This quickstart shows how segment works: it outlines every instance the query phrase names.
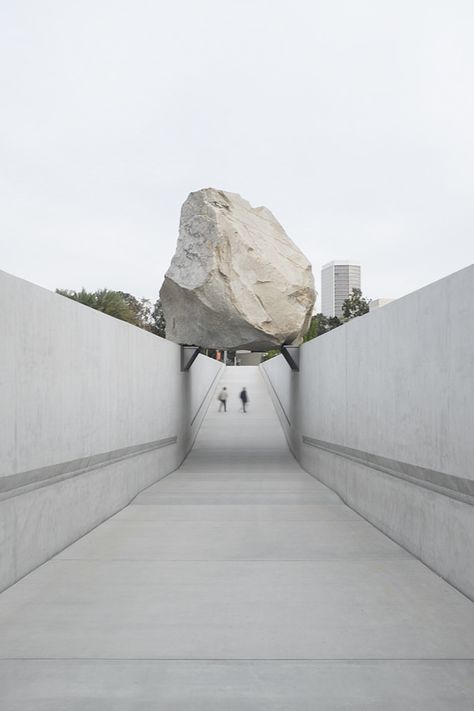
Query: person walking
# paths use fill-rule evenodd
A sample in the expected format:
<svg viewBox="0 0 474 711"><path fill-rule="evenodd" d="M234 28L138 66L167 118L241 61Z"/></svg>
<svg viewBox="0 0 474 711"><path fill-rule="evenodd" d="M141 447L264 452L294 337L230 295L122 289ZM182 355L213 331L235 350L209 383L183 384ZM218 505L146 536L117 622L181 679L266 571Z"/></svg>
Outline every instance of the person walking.
<svg viewBox="0 0 474 711"><path fill-rule="evenodd" d="M240 398L242 402L242 409L245 414L246 412L246 406L249 401L248 394L245 387L244 386L242 390L240 393Z"/></svg>
<svg viewBox="0 0 474 711"><path fill-rule="evenodd" d="M218 412L222 412L221 411L223 407L224 412L226 412L226 403L228 396L228 392L226 387L223 387L220 392L218 396L219 404L220 402Z"/></svg>

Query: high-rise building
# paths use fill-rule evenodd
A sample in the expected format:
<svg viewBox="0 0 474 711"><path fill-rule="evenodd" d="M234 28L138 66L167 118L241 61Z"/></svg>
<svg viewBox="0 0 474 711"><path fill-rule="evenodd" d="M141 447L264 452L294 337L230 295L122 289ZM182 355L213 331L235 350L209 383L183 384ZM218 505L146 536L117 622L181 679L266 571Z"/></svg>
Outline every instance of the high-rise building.
<svg viewBox="0 0 474 711"><path fill-rule="evenodd" d="M361 289L361 267L357 262L345 260L337 260L329 263L323 266L321 272L321 312L328 317L342 317L342 307L343 303L350 295L355 287Z"/></svg>

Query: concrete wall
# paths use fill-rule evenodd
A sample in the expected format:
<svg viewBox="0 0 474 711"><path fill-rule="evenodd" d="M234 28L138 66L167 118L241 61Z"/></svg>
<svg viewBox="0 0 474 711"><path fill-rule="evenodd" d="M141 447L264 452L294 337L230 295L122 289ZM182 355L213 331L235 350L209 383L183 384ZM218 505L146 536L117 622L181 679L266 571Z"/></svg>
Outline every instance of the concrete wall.
<svg viewBox="0 0 474 711"><path fill-rule="evenodd" d="M223 366L200 355L188 373L180 373L180 346L0 271L0 590L9 585L127 504L141 490L177 468L192 445Z"/></svg>
<svg viewBox="0 0 474 711"><path fill-rule="evenodd" d="M261 366L271 391L291 448L304 469L332 488L352 507L470 597L474 595L474 265L353 321L301 347L300 372L292 372L281 356L267 362Z"/></svg>

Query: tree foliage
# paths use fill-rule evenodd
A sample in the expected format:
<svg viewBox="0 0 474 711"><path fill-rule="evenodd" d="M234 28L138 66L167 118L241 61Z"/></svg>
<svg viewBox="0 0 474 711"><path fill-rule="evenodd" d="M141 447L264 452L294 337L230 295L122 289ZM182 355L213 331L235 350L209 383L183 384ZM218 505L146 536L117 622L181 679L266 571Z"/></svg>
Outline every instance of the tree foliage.
<svg viewBox="0 0 474 711"><path fill-rule="evenodd" d="M65 289L56 289L56 293L100 311L106 314L127 322L164 338L166 334L166 324L159 298L153 305L148 299L143 298L139 299L126 292L101 289L94 292L88 292L84 289L78 292Z"/></svg>
<svg viewBox="0 0 474 711"><path fill-rule="evenodd" d="M309 341L341 325L342 321L337 317L328 317L321 313L319 313L313 316L307 333L304 338L304 342Z"/></svg>
<svg viewBox="0 0 474 711"><path fill-rule="evenodd" d="M133 315L135 325L136 325L146 330L151 330L151 304L149 300L144 298L139 299L132 295L126 292L119 291L117 292L128 306Z"/></svg>
<svg viewBox="0 0 474 711"><path fill-rule="evenodd" d="M138 325L136 316L133 310L124 298L121 292L113 291L106 289L101 289L94 292L88 292L84 289L78 292L70 290L61 289L57 289L56 292L66 297L100 311L106 314L135 325Z"/></svg>
<svg viewBox="0 0 474 711"><path fill-rule="evenodd" d="M277 349L272 349L274 350L267 351L264 355L262 359L262 363L270 359L279 355L280 355L281 351Z"/></svg>
<svg viewBox="0 0 474 711"><path fill-rule="evenodd" d="M341 325L345 322L355 317L361 316L369 311L370 300L362 296L362 291L357 288L353 288L349 297L343 302L342 313L342 319L336 316L332 317L328 317L321 313L319 313L313 316L307 333L304 338L305 342L324 334Z"/></svg>
<svg viewBox="0 0 474 711"><path fill-rule="evenodd" d="M353 288L349 297L343 302L342 311L344 320L348 320L365 314L369 312L369 308L370 300L369 300L362 296L362 291L358 288Z"/></svg>
<svg viewBox="0 0 474 711"><path fill-rule="evenodd" d="M166 322L163 311L162 304L159 298L155 303L151 314L152 324L152 332L159 336L166 338Z"/></svg>

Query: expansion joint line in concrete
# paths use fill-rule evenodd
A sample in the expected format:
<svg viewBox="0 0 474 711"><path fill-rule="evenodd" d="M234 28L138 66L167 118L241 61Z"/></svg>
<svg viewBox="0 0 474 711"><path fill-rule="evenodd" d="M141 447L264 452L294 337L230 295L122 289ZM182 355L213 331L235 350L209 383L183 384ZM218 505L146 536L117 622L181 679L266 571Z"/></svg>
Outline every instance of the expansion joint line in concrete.
<svg viewBox="0 0 474 711"><path fill-rule="evenodd" d="M303 443L360 464L368 468L376 470L419 486L436 492L471 505L474 505L474 481L464 478L373 454L368 452L313 438L303 435L302 439Z"/></svg>
<svg viewBox="0 0 474 711"><path fill-rule="evenodd" d="M209 407L210 402L210 398L208 402L208 397L211 391L215 386L216 382L220 379L224 366L218 370L209 387L207 390L205 395L202 399L200 404L196 412L192 418L190 422L190 426L192 426L206 403Z"/></svg>
<svg viewBox="0 0 474 711"><path fill-rule="evenodd" d="M11 475L0 479L0 500L7 499L87 473L127 459L151 452L177 443L177 436L173 436L129 447L112 450L87 457L60 463Z"/></svg>
<svg viewBox="0 0 474 711"><path fill-rule="evenodd" d="M0 658L0 663L8 661L41 662L55 661L68 662L132 662L136 663L147 662L175 662L192 663L205 662L223 664L230 664L235 662L266 663L282 662L301 663L315 662L320 663L348 662L352 664L375 663L380 664L398 662L420 663L429 662L451 663L462 662L474 662L474 657L340 657L216 657L63 657L18 657L10 656Z"/></svg>
<svg viewBox="0 0 474 711"><path fill-rule="evenodd" d="M265 369L261 367L259 372L262 374L270 392L270 394L275 404L275 401L278 405L277 412L278 414L279 410L286 420L287 424L291 427L291 423L289 418L286 412L275 388L274 387L272 382L265 371Z"/></svg>

